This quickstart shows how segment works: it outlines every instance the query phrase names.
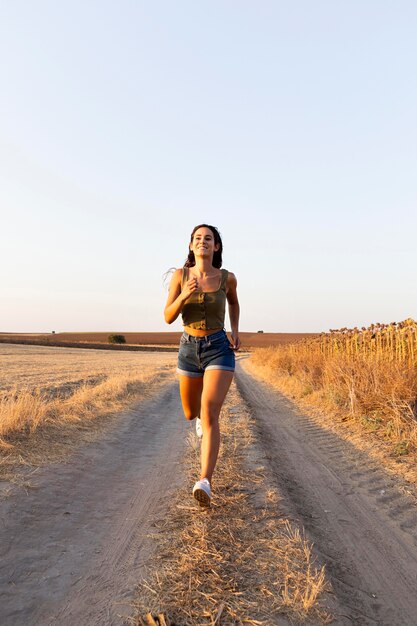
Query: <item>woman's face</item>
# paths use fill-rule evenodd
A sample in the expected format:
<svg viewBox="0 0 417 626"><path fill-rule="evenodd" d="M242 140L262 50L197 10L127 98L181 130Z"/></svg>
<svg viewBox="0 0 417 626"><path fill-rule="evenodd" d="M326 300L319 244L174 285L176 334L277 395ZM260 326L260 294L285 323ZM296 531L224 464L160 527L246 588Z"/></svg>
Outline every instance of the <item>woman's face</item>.
<svg viewBox="0 0 417 626"><path fill-rule="evenodd" d="M190 250L194 253L195 257L212 257L215 251L219 250L220 244L214 244L214 236L210 228L205 227L201 227L195 232L191 243L190 244Z"/></svg>

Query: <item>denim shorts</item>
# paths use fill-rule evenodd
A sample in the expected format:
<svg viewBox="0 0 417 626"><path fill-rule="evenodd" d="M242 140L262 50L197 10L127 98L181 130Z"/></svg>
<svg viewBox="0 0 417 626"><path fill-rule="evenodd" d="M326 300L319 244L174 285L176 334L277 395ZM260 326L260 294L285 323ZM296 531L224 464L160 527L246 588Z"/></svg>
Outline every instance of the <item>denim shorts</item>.
<svg viewBox="0 0 417 626"><path fill-rule="evenodd" d="M177 373L190 377L203 377L205 370L218 370L235 371L235 354L231 347L229 340L224 329L208 336L198 337L192 336L184 331L181 337L179 348Z"/></svg>

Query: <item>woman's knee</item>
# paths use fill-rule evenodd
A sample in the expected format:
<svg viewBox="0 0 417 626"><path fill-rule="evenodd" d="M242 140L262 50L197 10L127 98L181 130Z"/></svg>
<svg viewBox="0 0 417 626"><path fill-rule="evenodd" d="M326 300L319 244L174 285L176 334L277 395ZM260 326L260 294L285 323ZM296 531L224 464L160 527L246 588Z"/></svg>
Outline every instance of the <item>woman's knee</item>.
<svg viewBox="0 0 417 626"><path fill-rule="evenodd" d="M222 404L210 402L202 405L201 410L201 418L207 423L211 425L215 424L218 421L221 409Z"/></svg>
<svg viewBox="0 0 417 626"><path fill-rule="evenodd" d="M198 413L191 410L184 410L184 415L187 420L190 421L194 419L198 416Z"/></svg>
<svg viewBox="0 0 417 626"><path fill-rule="evenodd" d="M187 404L186 406L183 406L183 410L185 418L190 421L194 419L199 416L200 412L200 405L191 405Z"/></svg>
<svg viewBox="0 0 417 626"><path fill-rule="evenodd" d="M184 415L187 420L192 420L197 417L200 411L202 386L203 386L203 378L189 378L184 376L180 376L180 392Z"/></svg>

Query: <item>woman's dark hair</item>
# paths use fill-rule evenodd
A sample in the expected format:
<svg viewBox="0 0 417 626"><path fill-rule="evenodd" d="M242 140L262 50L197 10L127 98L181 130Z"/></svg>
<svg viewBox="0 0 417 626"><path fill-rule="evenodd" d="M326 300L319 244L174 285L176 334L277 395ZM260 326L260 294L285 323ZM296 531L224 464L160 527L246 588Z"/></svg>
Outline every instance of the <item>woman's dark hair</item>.
<svg viewBox="0 0 417 626"><path fill-rule="evenodd" d="M190 243L192 242L195 232L200 228L204 227L208 228L212 231L215 245L220 244L219 249L214 252L212 265L220 270L222 263L222 258L223 246L221 237L218 229L214 226L206 224L198 224L192 231L190 239ZM195 257L194 252L190 251L183 267L191 267L195 266Z"/></svg>

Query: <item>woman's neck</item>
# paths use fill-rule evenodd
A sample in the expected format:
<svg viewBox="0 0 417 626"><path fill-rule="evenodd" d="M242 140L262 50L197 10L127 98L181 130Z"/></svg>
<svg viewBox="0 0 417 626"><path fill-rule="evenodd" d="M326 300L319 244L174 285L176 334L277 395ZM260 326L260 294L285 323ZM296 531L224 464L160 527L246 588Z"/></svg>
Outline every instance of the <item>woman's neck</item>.
<svg viewBox="0 0 417 626"><path fill-rule="evenodd" d="M195 266L196 272L199 276L204 278L205 277L209 276L214 273L213 272L214 268L211 261L207 259L196 259Z"/></svg>

